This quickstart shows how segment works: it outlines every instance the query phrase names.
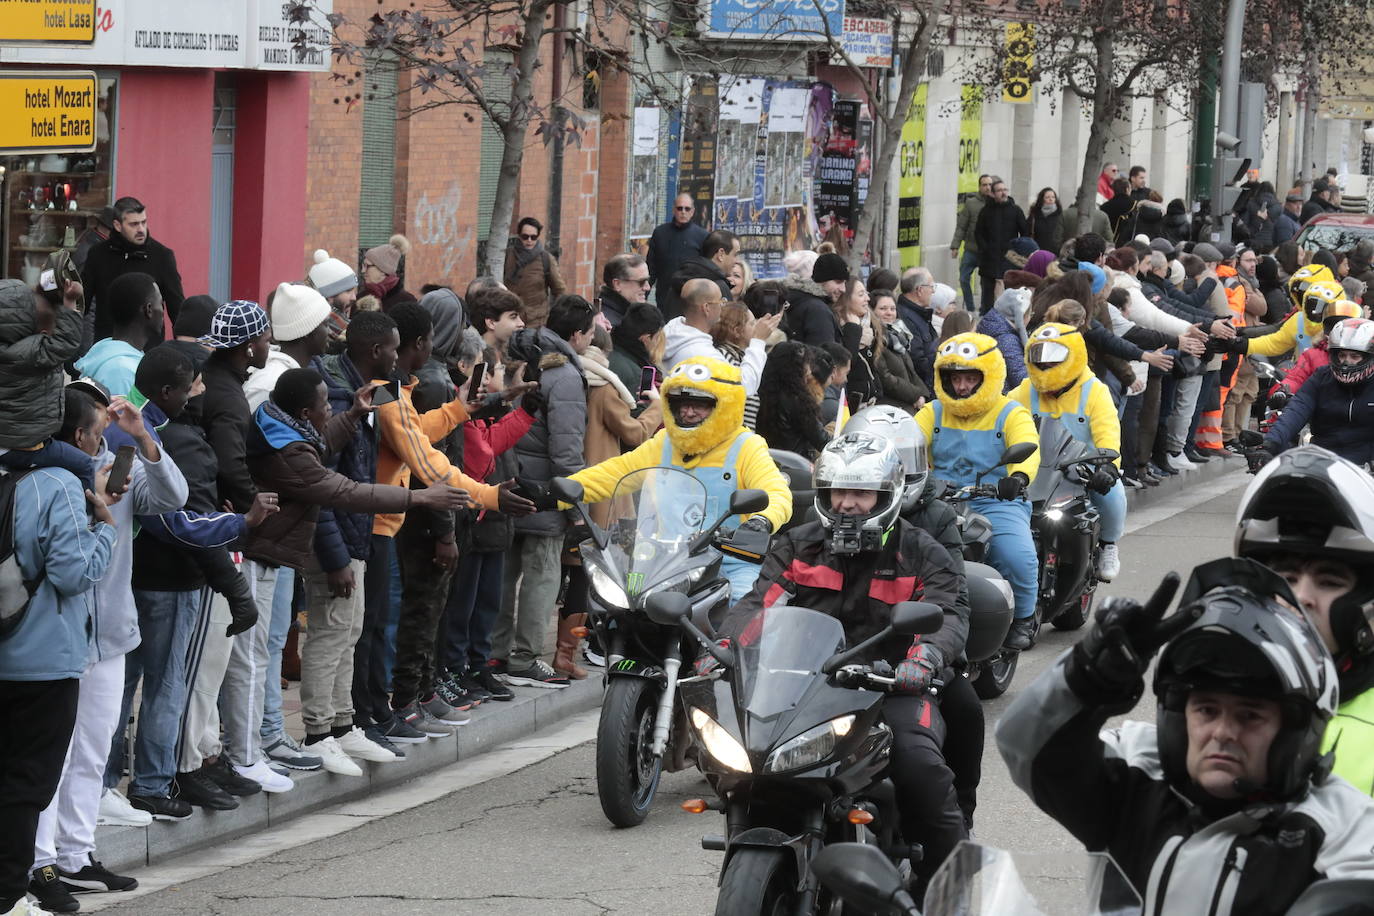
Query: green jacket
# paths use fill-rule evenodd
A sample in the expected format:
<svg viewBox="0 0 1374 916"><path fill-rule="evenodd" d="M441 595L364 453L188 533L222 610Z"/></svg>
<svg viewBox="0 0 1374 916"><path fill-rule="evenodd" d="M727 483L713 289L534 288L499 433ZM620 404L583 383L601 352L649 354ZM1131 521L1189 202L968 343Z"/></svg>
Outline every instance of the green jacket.
<svg viewBox="0 0 1374 916"><path fill-rule="evenodd" d="M951 250L957 251L962 242L970 253L977 253L978 249L974 231L978 216L986 202L986 198L980 193L976 192L965 197L958 211L956 222L956 230L950 245Z"/></svg>
<svg viewBox="0 0 1374 916"><path fill-rule="evenodd" d="M1334 748L1338 752L1333 774L1343 778L1358 788L1361 792L1374 796L1374 689L1370 689L1341 704L1325 733L1322 748L1323 753Z"/></svg>

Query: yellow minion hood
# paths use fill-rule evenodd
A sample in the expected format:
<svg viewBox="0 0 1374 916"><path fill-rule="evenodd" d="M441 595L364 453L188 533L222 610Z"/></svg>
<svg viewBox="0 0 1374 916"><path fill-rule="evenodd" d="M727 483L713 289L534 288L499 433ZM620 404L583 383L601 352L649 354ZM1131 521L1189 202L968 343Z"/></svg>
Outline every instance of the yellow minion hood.
<svg viewBox="0 0 1374 916"><path fill-rule="evenodd" d="M966 332L952 337L939 347L934 365L936 392L945 410L954 416L963 418L978 416L990 410L1002 395L1006 377L1006 364L993 337L973 332ZM948 374L957 371L976 371L982 374L982 380L968 397L956 397Z"/></svg>
<svg viewBox="0 0 1374 916"><path fill-rule="evenodd" d="M740 369L721 360L704 357L690 357L674 366L663 383L660 392L665 403L664 423L675 448L685 457L704 454L743 428L745 394ZM679 424L674 402L688 399L713 403L713 408L703 421L687 428Z"/></svg>
<svg viewBox="0 0 1374 916"><path fill-rule="evenodd" d="M1032 384L1036 389L1055 396L1071 387L1082 375L1088 364L1085 342L1079 329L1066 324L1048 322L1038 327L1031 335L1026 348L1026 368Z"/></svg>

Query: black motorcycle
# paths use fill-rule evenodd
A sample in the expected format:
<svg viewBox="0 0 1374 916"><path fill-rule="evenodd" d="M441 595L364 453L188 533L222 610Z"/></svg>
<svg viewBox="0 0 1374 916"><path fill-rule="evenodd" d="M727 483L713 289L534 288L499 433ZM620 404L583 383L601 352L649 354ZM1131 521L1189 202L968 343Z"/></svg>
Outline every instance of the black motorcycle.
<svg viewBox="0 0 1374 916"><path fill-rule="evenodd" d="M599 801L607 818L619 828L642 824L652 804L663 770L676 771L688 766L692 734L676 701L679 669L683 658L694 658L697 650L674 621L658 624L645 613L646 602L654 595L669 592L682 595L693 614L705 624L713 613L721 618L729 604L729 583L720 576L722 549L741 555L751 546L756 552L747 558L760 561L767 535L743 531L733 540L716 533L729 517L767 508L769 495L761 490L734 491L727 510L719 519L707 519L707 494L704 485L688 472L670 466L639 470L620 479L612 497L614 521L606 531L593 524L582 503L583 487L567 478L554 478L549 491L560 500L577 506L587 524L590 537L579 550L589 581L589 621L606 653L606 686L597 733L596 770ZM763 537L763 545L745 543L751 534Z"/></svg>
<svg viewBox="0 0 1374 916"><path fill-rule="evenodd" d="M987 700L1003 695L1013 680L1020 653L1003 645L1013 619L1015 603L1010 585L997 570L986 562L992 531L990 522L968 504L974 498L996 498L996 489L981 481L996 468L1020 463L1030 458L1037 448L1033 443L1019 443L1008 448L1000 457L996 466L979 472L974 485L947 492L941 497L955 506L964 543L965 575L969 593L970 613L969 633L965 647L965 655L969 664L966 672L979 698Z"/></svg>
<svg viewBox="0 0 1374 916"><path fill-rule="evenodd" d="M1071 630L1081 627L1088 617L1098 582L1096 575L1100 535L1100 515L1090 499L1086 484L1098 467L1113 462L1119 454L1111 449L1094 449L1074 438L1066 426L1057 418L1043 416L1036 419L1040 437L1040 466L1026 494L1032 504L1032 532L1040 565L1036 616L1039 623L1051 623L1056 629Z"/></svg>
<svg viewBox="0 0 1374 916"><path fill-rule="evenodd" d="M841 623L831 616L797 607L779 606L762 609L733 649L714 645L692 621L690 603L684 596L662 593L649 601L649 614L664 623L676 619L717 658L719 670L682 680L682 699L698 743L698 766L719 797L712 805L698 798L683 804L688 811L724 810L726 834L703 838L703 848L724 851L716 915L837 913L839 904L823 891L811 864L828 844L853 841L875 844L895 861L912 860L914 851L901 837L893 787L886 777L893 735L881 718L884 697L895 681L888 663L864 664L880 642L893 634L931 633L941 626L944 613L934 603L902 602L893 607L891 626L848 650Z"/></svg>

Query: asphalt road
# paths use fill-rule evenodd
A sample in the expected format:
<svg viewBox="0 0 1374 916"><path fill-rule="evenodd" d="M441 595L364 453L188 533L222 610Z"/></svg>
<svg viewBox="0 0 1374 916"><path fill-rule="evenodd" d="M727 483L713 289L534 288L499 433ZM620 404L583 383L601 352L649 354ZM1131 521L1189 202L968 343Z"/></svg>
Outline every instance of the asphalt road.
<svg viewBox="0 0 1374 916"><path fill-rule="evenodd" d="M147 886L163 888L137 897L86 897L84 910L166 916L173 914L231 914L235 916L348 916L352 914L422 914L436 916L578 916L617 913L699 914L713 912L719 853L701 850L700 836L722 831L719 814L686 815L678 804L707 790L695 771L665 775L651 819L639 828L617 831L604 821L595 797L592 713L567 722L556 736L536 737L489 763L482 783L470 786L455 767L458 790L429 801L379 798L363 805L370 814L388 813L375 805L393 803L399 812L346 830L351 811L281 828L275 836L240 842L225 863L266 855L244 864L219 865L202 855L197 869L174 862L138 874ZM1208 499L1195 492L1138 515L1122 545L1123 574L1102 593L1147 597L1163 573L1228 554L1239 488ZM1013 786L992 744L991 729L1013 695L1074 641L1074 634L1045 632L1041 644L1023 657L1009 696L985 705L989 738L974 834L981 843L1032 855L1022 870L1034 873L1036 860L1059 872L1078 845ZM1154 699L1148 694L1130 718L1152 719ZM543 760L521 768L522 752Z"/></svg>

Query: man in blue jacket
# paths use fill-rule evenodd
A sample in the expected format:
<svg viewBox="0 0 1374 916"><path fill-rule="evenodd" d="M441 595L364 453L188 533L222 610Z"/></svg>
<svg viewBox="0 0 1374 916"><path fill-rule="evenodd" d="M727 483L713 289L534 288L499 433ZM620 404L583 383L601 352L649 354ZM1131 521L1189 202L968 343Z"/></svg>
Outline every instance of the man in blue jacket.
<svg viewBox="0 0 1374 916"><path fill-rule="evenodd" d="M96 493L83 493L81 483L68 471L52 468L31 471L16 483L14 494L14 555L26 580L37 583L21 623L0 645L0 743L8 752L0 756L0 912L28 913L26 899L40 815L54 798L76 722L81 680L91 658L92 586L104 577L116 544L116 527L105 500L105 473L98 473ZM107 415L88 395L66 407L66 423L98 443ZM85 512L88 502L97 521L92 526Z"/></svg>
<svg viewBox="0 0 1374 916"><path fill-rule="evenodd" d="M1263 446L1249 456L1252 466L1257 466L1296 444L1302 429L1310 424L1313 444L1327 449L1352 462L1362 465L1374 460L1374 322L1360 318L1350 318L1338 323L1328 337L1329 364L1319 368L1304 382L1265 438Z"/></svg>

